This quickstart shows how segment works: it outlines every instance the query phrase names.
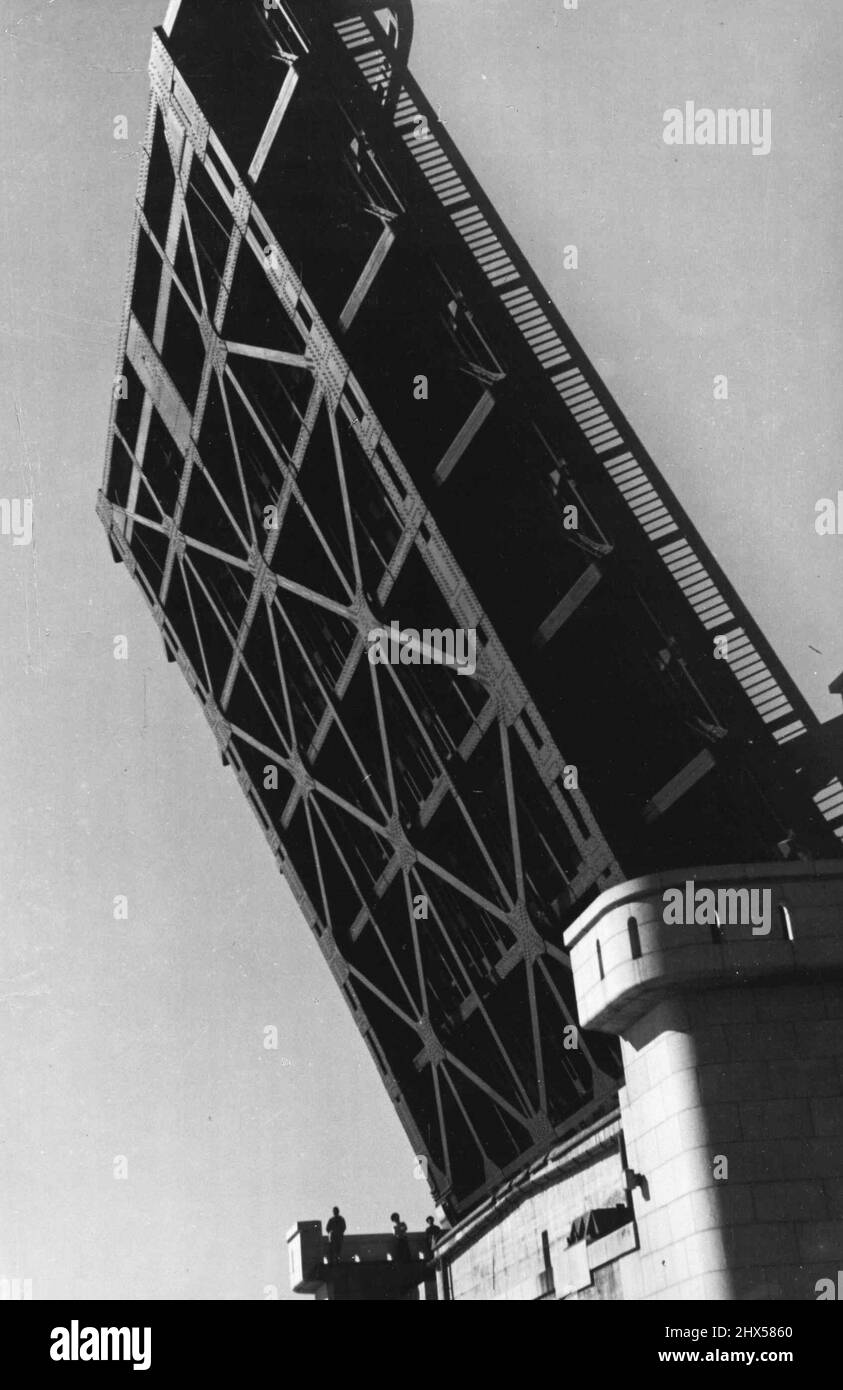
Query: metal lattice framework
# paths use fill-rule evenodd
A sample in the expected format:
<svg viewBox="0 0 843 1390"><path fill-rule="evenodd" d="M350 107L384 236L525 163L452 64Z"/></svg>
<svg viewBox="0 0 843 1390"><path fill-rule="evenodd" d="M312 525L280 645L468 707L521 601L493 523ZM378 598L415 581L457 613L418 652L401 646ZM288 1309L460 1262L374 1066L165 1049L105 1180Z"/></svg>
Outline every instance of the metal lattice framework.
<svg viewBox="0 0 843 1390"><path fill-rule="evenodd" d="M559 745L435 518L435 511L351 364L347 344L407 224L408 194L378 157L372 130L384 120L484 279L563 409L572 411L618 490L708 630L744 615L697 579L698 559L655 493L573 347L563 344L550 310L541 308L528 272L438 135L412 145L420 114L435 119L405 75L409 6L391 6L398 25L385 29L349 3L336 9L333 37L349 85L379 114L357 122L353 104L339 110L345 142L336 172L350 211L312 285L303 283L295 240L300 208L285 209L286 190L310 183L289 125L307 85L319 91L310 36L294 5L256 14L275 46L255 69L271 98L258 130L229 151L173 57L179 5L153 40L150 106L106 474L98 508L113 549L143 588L172 658L202 702L224 761L232 766L375 1059L416 1152L427 1156L432 1189L454 1215L469 1209L485 1191L612 1101L620 1071L612 1042L578 1033L562 926L597 893L626 877ZM444 339L467 416L433 471L433 488L442 488L487 419L509 366L467 307L459 285L448 286ZM393 617L405 626L477 630L476 679L441 666L370 665L366 636ZM593 591L615 542L562 460L553 473L553 506L576 498L582 522L571 542L584 572L542 630L544 643ZM786 741L797 737L793 696L779 684L756 715ZM756 693L760 638L744 624L735 642L734 675Z"/></svg>
<svg viewBox="0 0 843 1390"><path fill-rule="evenodd" d="M438 1194L467 1198L548 1142L563 1121L617 1076L613 1049L601 1038L565 1050L563 1027L575 1024L567 959L528 872L522 844L559 861L558 875L574 897L623 877L581 795L563 787L565 764L326 325L156 36L151 66L153 93L147 144L152 164L140 187L136 257L153 252L161 282L144 327L134 309L128 313L121 374L131 385L115 407L112 454L99 511L116 551L146 591L167 646L200 699L225 760L235 768L292 888L357 1018ZM414 594L425 617L432 597L447 624L482 633L475 682L444 667L371 666L366 639L399 587L404 621ZM229 303L236 278L275 305L254 342L229 338ZM168 158L175 182L163 239L156 232L145 180L161 178L155 157ZM183 339L196 339L192 380L176 385L163 360L175 316ZM201 209L218 220L228 244L220 280L202 255ZM496 802L475 814L453 763L473 760ZM536 820L535 795L541 790L567 842L548 845ZM512 1000L505 1031L491 1017L485 997L497 985ZM380 246L390 238L388 213L383 215Z"/></svg>

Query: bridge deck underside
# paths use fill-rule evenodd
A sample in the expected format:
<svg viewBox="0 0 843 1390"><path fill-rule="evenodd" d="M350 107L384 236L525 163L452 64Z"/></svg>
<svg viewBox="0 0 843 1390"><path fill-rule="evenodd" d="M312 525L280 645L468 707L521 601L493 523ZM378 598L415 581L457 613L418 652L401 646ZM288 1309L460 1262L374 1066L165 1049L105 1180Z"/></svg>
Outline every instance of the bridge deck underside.
<svg viewBox="0 0 843 1390"><path fill-rule="evenodd" d="M223 759L233 767L354 1015L437 1195L455 1215L562 1134L611 1103L620 1070L613 1042L578 1031L562 927L595 896L630 873L700 858L766 858L784 830L774 801L789 790L748 755L729 763L719 747L739 722L718 683L734 673L702 674L703 647L671 640L677 595L652 579L633 584L623 562L633 524L610 468L591 479L588 440L572 436L562 392L531 368L535 344L557 369L539 320L512 310L527 303L516 275L509 304L489 294L489 242L468 244L399 131L381 154L382 104L338 37L315 53L271 12L277 53L260 46L261 13L238 36L254 49L254 83L228 123L219 82L173 62L185 34L155 35L152 96L106 475L99 508L113 547L145 592L167 648L203 704ZM443 665L370 663L367 634L396 620L403 629L475 630L478 668L472 677ZM822 841L824 825L804 789L804 833ZM612 457L622 480L632 478L621 442Z"/></svg>

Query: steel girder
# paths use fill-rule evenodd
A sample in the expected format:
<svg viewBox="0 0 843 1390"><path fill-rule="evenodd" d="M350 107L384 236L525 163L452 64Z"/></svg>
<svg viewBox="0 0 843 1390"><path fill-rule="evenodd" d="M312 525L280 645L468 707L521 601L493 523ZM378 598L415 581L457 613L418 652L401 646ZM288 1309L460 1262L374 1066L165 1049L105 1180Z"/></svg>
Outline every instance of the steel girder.
<svg viewBox="0 0 843 1390"><path fill-rule="evenodd" d="M144 590L168 650L201 700L224 761L233 767L380 1069L414 1148L428 1163L432 1191L455 1213L611 1099L620 1072L613 1044L579 1034L560 929L545 886L551 882L566 907L622 879L621 871L580 792L564 785L567 765L313 300L157 34L151 62L153 97L138 202L133 268L118 375L130 384L114 403L110 452L98 510L114 548ZM453 627L476 629L480 638L476 681L446 669L370 665L366 639L395 598L403 620L411 603L431 599ZM346 308L346 319L390 249L387 214ZM296 86L293 68L282 83L281 107ZM244 328L243 306L254 316L254 338ZM275 112L273 139L284 135Z"/></svg>
<svg viewBox="0 0 843 1390"><path fill-rule="evenodd" d="M567 540L586 566L537 628L534 646L548 645L600 596L619 552L630 571L656 566L655 591L682 642L666 631L658 681L672 682L700 752L634 813L636 826L656 822L718 766L709 749L734 726L753 745L798 746L812 717L569 334L410 78L400 72L392 40L358 13L337 17L337 33L369 92L342 106L349 156L342 169L354 210L319 266L303 284L298 233L271 189L312 60L304 5L283 4L284 27L268 12L281 67L266 124L235 160L158 36L151 66L153 95L119 370L129 384L128 399L117 399L100 513L117 557L124 559L148 597L168 650L203 703L224 760L233 767L372 1052L417 1153L427 1158L433 1190L456 1215L607 1101L618 1078L617 1056L605 1040L578 1035L560 927L596 893L625 876L588 799L568 784L558 739L529 693L382 417L353 370L346 346L407 235L408 212L386 153L389 131L416 169L424 197L475 266L474 281L509 321L525 391L541 384L568 425L566 456L549 444L551 505L577 500L582 524ZM446 317L454 373L471 383L472 408L433 471L434 488L460 477L466 450L503 396L505 371L456 284ZM407 622L417 614L421 625L476 628L481 642L477 682L437 669L369 666L366 634L392 616ZM733 659L710 681L710 643L716 632L730 636ZM829 821L839 815L834 784L817 798ZM395 105L382 101L396 71L400 80ZM386 366L389 338L374 347ZM311 177L299 167L289 189Z"/></svg>

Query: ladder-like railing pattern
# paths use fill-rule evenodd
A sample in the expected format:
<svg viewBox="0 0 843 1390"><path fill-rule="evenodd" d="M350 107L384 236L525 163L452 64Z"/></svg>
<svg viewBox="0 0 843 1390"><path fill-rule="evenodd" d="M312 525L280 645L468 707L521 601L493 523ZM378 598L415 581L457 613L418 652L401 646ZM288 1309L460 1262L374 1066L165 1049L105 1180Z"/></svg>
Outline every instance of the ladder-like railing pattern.
<svg viewBox="0 0 843 1390"><path fill-rule="evenodd" d="M392 115L397 132L515 325L593 453L608 474L706 632L723 639L724 661L778 746L787 744L805 733L808 727L733 611L699 554L682 530L652 468L642 466L637 445L628 438L614 403L579 351L565 341L518 266L433 128L433 115L413 80L405 77ZM381 95L389 78L389 60L372 24L357 16L337 23L336 30L375 95ZM843 792L836 794L837 781L822 789L814 799L827 820L843 817ZM834 832L843 840L843 825Z"/></svg>

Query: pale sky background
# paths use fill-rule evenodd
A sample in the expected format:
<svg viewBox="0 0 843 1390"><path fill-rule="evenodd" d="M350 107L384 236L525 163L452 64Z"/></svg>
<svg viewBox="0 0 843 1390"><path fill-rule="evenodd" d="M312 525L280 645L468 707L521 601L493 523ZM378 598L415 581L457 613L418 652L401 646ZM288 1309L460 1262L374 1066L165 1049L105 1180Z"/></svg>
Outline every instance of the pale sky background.
<svg viewBox="0 0 843 1390"><path fill-rule="evenodd" d="M416 1226L431 1209L425 1185L413 1180L413 1156L340 994L276 869L256 822L176 666L167 665L145 603L123 568L114 566L93 506L101 475L137 175L136 148L145 128L149 39L166 0L6 0L0 11L0 496L34 498L36 539L29 549L0 536L4 628L0 654L0 1277L33 1278L35 1297L261 1299L268 1284L287 1297L285 1229L341 1203L351 1230L384 1229L395 1206ZM416 0L415 74L664 473L819 714L840 710L824 689L842 669L843 537L815 536L815 503L843 488L839 373L843 340L841 221L843 10L838 0L582 0L574 12L556 0ZM772 108L773 153L759 159L747 149L669 148L662 143L663 110L683 104ZM729 375L730 401L712 400L716 373ZM563 270L562 247L579 245L580 270ZM129 922L112 920L113 897L129 896ZM113 661L114 635L128 635L130 661ZM130 142L113 140L114 116L128 117ZM264 1027L278 1026L278 1052L262 1049ZM128 1180L112 1177L116 1156L128 1157Z"/></svg>

